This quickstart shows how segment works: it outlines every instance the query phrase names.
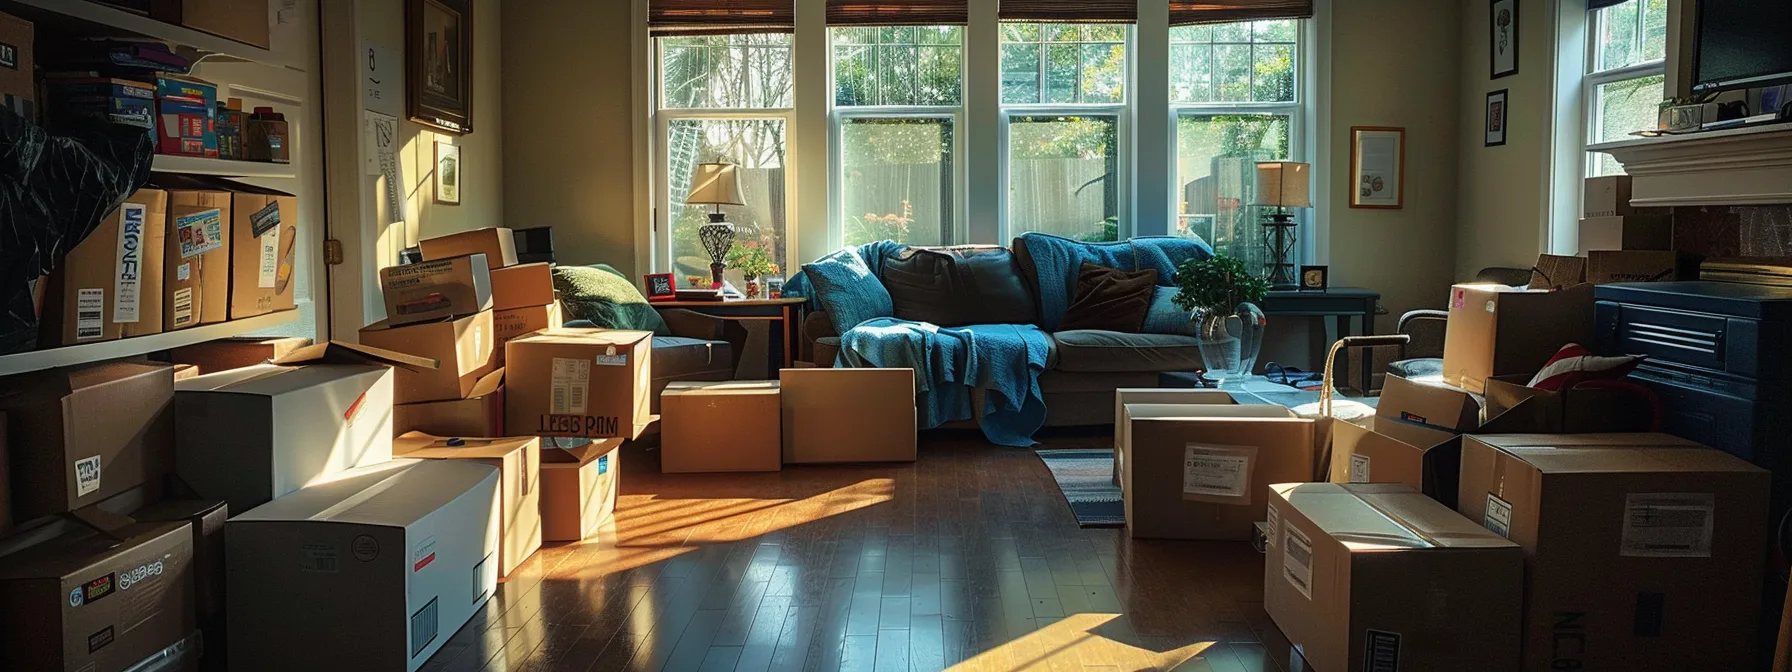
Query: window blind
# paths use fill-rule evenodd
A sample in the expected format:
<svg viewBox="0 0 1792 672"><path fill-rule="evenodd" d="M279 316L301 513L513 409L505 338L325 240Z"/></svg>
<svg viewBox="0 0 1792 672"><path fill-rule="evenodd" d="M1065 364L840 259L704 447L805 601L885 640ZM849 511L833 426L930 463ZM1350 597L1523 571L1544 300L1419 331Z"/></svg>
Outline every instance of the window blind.
<svg viewBox="0 0 1792 672"><path fill-rule="evenodd" d="M1170 0L1170 25L1176 26L1258 20L1308 18L1314 16L1313 0Z"/></svg>
<svg viewBox="0 0 1792 672"><path fill-rule="evenodd" d="M843 26L854 25L962 25L968 23L968 0L828 0L826 18L829 25Z"/></svg>
<svg viewBox="0 0 1792 672"><path fill-rule="evenodd" d="M1137 23L1137 0L1000 0L999 17L1004 21L1039 22L1099 23Z"/></svg>
<svg viewBox="0 0 1792 672"><path fill-rule="evenodd" d="M1588 10L1595 10L1619 5L1630 0L1588 0Z"/></svg>
<svg viewBox="0 0 1792 672"><path fill-rule="evenodd" d="M648 20L651 34L656 37L750 33L784 33L795 32L794 0L650 0Z"/></svg>

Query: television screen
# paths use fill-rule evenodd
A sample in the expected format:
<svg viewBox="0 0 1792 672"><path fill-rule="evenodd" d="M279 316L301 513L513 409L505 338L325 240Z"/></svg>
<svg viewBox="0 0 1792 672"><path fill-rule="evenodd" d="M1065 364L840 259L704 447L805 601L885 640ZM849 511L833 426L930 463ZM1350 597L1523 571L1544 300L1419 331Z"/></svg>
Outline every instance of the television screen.
<svg viewBox="0 0 1792 672"><path fill-rule="evenodd" d="M1792 0L1699 0L1698 5L1698 38L1695 63L1696 89L1702 91L1728 90L1773 85L1792 80Z"/></svg>

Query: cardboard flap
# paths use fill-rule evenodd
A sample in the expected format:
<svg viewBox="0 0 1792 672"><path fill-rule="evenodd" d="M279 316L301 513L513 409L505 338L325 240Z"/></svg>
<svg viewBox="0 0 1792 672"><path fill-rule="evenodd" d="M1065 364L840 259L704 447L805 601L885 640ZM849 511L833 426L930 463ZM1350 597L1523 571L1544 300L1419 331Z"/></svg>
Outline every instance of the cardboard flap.
<svg viewBox="0 0 1792 672"><path fill-rule="evenodd" d="M1586 279L1587 259L1582 257L1541 254L1533 268L1529 287L1537 289L1561 289L1583 283Z"/></svg>
<svg viewBox="0 0 1792 672"><path fill-rule="evenodd" d="M412 431L393 439L393 454L398 457L436 459L450 458L465 459L500 459L514 452L526 449L540 440L536 437L440 437L418 431Z"/></svg>
<svg viewBox="0 0 1792 672"><path fill-rule="evenodd" d="M592 439L557 437L542 437L541 458L543 463L573 463L582 464L590 462L616 449L623 442L622 438Z"/></svg>
<svg viewBox="0 0 1792 672"><path fill-rule="evenodd" d="M481 398L496 392L503 384L505 367L497 367L494 371L480 378L469 393L468 398L473 399Z"/></svg>
<svg viewBox="0 0 1792 672"><path fill-rule="evenodd" d="M435 370L440 368L440 361L368 346L337 341L305 346L277 359L273 363L281 365L326 364L372 364L385 365L415 371Z"/></svg>

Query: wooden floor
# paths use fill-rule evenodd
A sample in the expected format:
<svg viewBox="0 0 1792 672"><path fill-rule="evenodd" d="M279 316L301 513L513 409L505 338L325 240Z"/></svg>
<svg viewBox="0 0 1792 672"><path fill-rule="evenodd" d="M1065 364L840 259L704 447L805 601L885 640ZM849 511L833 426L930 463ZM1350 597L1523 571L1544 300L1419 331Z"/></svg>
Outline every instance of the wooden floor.
<svg viewBox="0 0 1792 672"><path fill-rule="evenodd" d="M923 435L920 461L911 465L788 468L779 474L659 475L656 451L624 449L620 503L614 528L585 543L544 548L505 582L485 610L447 642L424 670L1213 670L1228 671L1291 670L1288 645L1261 609L1262 559L1245 543L1133 542L1122 529L1079 529L1043 463L1028 450L993 447L974 434ZM1112 439L1089 435L1045 439L1049 447L1101 446Z"/></svg>

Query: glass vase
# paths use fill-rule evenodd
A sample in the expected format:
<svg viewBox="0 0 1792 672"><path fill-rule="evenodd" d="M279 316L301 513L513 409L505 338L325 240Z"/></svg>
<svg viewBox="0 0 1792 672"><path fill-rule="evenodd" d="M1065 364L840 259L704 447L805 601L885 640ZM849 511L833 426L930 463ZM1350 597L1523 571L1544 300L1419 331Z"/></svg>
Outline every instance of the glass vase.
<svg viewBox="0 0 1792 672"><path fill-rule="evenodd" d="M1206 370L1205 377L1221 384L1231 381L1235 382L1251 376L1262 345L1266 322L1265 316L1257 306L1244 301L1230 311L1200 310L1191 315L1191 321Z"/></svg>

